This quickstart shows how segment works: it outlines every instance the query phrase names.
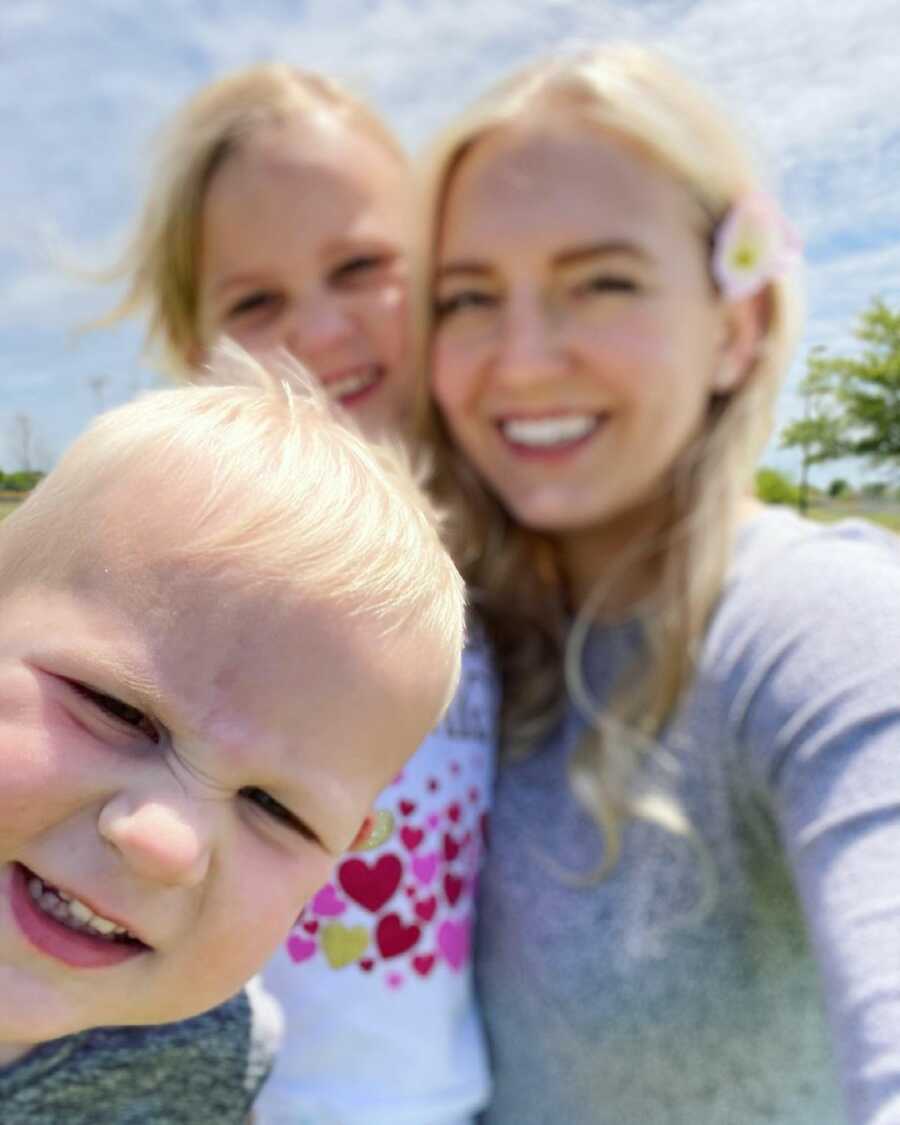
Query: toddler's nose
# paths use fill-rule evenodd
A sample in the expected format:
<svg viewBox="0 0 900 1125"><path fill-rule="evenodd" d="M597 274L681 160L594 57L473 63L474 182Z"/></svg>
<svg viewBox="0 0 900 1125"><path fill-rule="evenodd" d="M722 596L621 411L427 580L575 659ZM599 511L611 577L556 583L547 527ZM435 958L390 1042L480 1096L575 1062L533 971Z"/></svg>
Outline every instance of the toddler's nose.
<svg viewBox="0 0 900 1125"><path fill-rule="evenodd" d="M142 798L126 793L119 793L103 807L98 822L99 834L115 848L134 873L143 879L165 885L191 887L200 884L206 876L210 864L211 843L208 819L190 798Z"/></svg>

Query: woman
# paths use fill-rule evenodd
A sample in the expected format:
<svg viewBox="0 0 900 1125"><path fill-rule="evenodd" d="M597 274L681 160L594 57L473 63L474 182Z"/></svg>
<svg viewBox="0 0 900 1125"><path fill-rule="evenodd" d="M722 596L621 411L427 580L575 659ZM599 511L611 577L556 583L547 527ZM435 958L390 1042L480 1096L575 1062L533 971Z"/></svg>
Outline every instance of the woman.
<svg viewBox="0 0 900 1125"><path fill-rule="evenodd" d="M448 130L430 163L425 272L433 288L422 321L436 415L429 420L441 488L459 504L459 554L490 623L501 666L507 756L499 777L479 918L479 985L493 1052L495 1092L488 1123L822 1123L844 1121L841 1096L853 1122L900 1120L900 806L900 560L893 538L857 523L822 530L787 513L768 512L748 498L752 468L770 430L773 400L791 354L796 319L795 241L726 120L682 77L650 52L624 46L541 64L509 79Z"/></svg>

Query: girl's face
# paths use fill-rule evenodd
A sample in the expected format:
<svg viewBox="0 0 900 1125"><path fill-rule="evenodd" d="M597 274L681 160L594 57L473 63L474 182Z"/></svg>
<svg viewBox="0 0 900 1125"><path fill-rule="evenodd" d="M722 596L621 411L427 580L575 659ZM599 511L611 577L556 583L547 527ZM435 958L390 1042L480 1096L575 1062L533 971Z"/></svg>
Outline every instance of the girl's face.
<svg viewBox="0 0 900 1125"><path fill-rule="evenodd" d="M436 322L432 353L433 392L457 443L514 518L525 526L553 533L562 544L644 524L678 457L700 429L711 394L731 388L739 374L732 312L712 292L699 208L682 186L640 152L612 134L573 122L525 132L499 131L480 141L464 159L449 185L437 246Z"/></svg>
<svg viewBox="0 0 900 1125"><path fill-rule="evenodd" d="M224 334L260 358L284 348L312 371L370 435L397 429L403 422L411 395L406 358L407 230L410 217L411 177L408 167L371 136L332 117L299 117L285 124L268 126L251 135L214 175L205 202L201 231L200 306L201 336L207 348Z"/></svg>

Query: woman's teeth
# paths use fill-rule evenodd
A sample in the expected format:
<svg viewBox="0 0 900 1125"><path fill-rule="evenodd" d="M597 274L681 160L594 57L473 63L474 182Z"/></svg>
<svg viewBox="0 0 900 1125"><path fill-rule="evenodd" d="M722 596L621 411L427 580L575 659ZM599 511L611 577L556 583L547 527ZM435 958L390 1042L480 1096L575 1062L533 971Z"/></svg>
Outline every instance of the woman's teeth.
<svg viewBox="0 0 900 1125"><path fill-rule="evenodd" d="M330 397L340 400L358 393L373 385L378 380L378 368L374 365L366 369L354 372L342 377L329 381L326 385L326 389Z"/></svg>
<svg viewBox="0 0 900 1125"><path fill-rule="evenodd" d="M44 884L40 878L32 874L28 882L29 894L42 910L69 928L79 931L92 933L109 940L134 937L126 929L108 919L96 914L82 902L68 896L63 892Z"/></svg>
<svg viewBox="0 0 900 1125"><path fill-rule="evenodd" d="M573 414L549 417L528 419L521 418L502 421L499 426L503 435L510 443L532 447L546 448L570 443L588 435L599 425L597 415Z"/></svg>

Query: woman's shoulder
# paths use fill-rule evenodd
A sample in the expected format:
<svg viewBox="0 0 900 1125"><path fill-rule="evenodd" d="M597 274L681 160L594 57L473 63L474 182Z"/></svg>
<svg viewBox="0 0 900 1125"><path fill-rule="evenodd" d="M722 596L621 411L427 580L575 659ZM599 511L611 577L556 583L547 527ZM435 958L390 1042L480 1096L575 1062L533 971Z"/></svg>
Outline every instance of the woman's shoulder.
<svg viewBox="0 0 900 1125"><path fill-rule="evenodd" d="M724 612L751 613L758 624L777 623L784 614L794 625L809 612L820 622L823 616L844 622L876 610L900 614L900 538L887 530L861 519L850 519L830 524L819 524L787 510L763 509L747 520L738 533L733 561L723 592L721 607Z"/></svg>
<svg viewBox="0 0 900 1125"><path fill-rule="evenodd" d="M770 778L794 750L798 760L819 761L816 747L843 747L852 756L873 719L894 709L900 664L900 540L883 530L857 520L823 527L791 513L763 510L740 530L733 564L704 645L700 682L711 690L736 742L751 749L750 761L761 777Z"/></svg>
<svg viewBox="0 0 900 1125"><path fill-rule="evenodd" d="M900 538L883 529L856 519L823 526L786 511L763 509L740 527L733 562L708 631L704 651L704 670L718 682L745 691L775 669L791 675L790 684L800 692L837 673L847 674L851 665L875 668L895 664L900 657ZM784 685L785 675L771 682Z"/></svg>

